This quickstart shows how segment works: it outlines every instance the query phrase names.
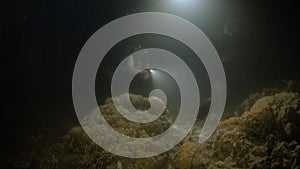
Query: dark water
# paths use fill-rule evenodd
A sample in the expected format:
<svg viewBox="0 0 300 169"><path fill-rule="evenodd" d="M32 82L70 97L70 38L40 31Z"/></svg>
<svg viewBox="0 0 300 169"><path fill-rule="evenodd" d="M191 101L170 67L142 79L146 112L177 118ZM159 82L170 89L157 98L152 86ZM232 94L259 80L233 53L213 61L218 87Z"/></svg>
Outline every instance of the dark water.
<svg viewBox="0 0 300 169"><path fill-rule="evenodd" d="M7 100L11 103L6 111L2 112L2 122L5 138L3 143L5 152L9 151L22 135L33 135L40 132L51 130L54 137L62 135L72 127L78 124L72 101L72 75L75 62L79 52L86 41L94 32L107 23L122 16L133 13L147 11L167 12L185 18L200 28L207 36L216 48L223 62L226 74L228 86L228 93L227 110L232 110L249 94L265 86L272 86L277 80L290 79L299 80L299 70L300 65L299 52L299 7L294 0L284 1L249 1L243 2L230 0L222 1L212 1L207 4L210 9L204 10L199 2L187 9L181 9L160 1L121 0L87 1L74 0L58 1L35 1L21 1L16 4L6 4L12 8L1 7L1 15L5 17L4 22L1 26L1 37L6 43L3 57L9 68L4 72L9 74L7 81L14 85L7 85L13 88ZM197 77L203 101L210 97L210 85L205 69L202 64L188 47L174 39L158 35L148 34L129 38L116 45L107 55L98 71L96 83L96 96L100 105L110 96L110 80L114 69L122 59L135 51L136 47L140 45L142 49L158 47L174 52L188 64ZM179 96L178 87L173 79L167 75L164 76L170 84L151 85L138 76L131 86L130 92L146 96L153 87L165 89L170 100L170 109L178 109ZM224 27L229 23L236 27L232 31L232 35L224 33Z"/></svg>

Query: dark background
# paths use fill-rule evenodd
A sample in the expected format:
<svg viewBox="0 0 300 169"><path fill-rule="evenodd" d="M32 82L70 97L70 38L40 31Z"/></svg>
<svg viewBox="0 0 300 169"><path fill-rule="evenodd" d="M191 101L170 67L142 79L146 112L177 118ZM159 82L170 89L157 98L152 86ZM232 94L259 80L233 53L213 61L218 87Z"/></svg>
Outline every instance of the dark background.
<svg viewBox="0 0 300 169"><path fill-rule="evenodd" d="M224 65L228 83L229 102L238 102L248 94L263 86L272 85L275 81L285 79L299 79L299 68L300 64L299 53L299 6L295 0L276 0L270 1L254 0L250 1L228 0L212 0L203 4L198 0L195 5L174 6L171 0L167 1L159 0L67 0L63 1L59 0L45 1L37 0L27 1L23 0L18 2L8 2L1 6L1 39L3 43L2 47L3 75L3 97L5 108L1 113L1 125L6 139L2 139L6 148L22 135L46 128L54 130L58 135L62 134L78 122L72 104L72 72L77 56L83 45L92 34L100 28L111 21L125 15L139 12L154 11L170 13L185 18L200 28L209 38L215 46L221 58L225 58ZM232 36L224 34L224 25L234 18L238 18L237 24L240 31ZM128 46L128 53L132 52L132 47L140 42L135 42ZM107 96L99 94L102 100ZM99 84L99 88L105 87Z"/></svg>

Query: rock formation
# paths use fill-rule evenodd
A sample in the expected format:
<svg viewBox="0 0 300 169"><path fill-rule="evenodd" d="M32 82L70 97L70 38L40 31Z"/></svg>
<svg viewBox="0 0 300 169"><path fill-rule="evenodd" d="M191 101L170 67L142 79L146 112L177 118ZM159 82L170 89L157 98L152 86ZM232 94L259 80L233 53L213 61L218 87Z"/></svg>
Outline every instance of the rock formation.
<svg viewBox="0 0 300 169"><path fill-rule="evenodd" d="M14 161L12 159L8 160L12 168L41 168L48 169L88 168L94 169L99 168L136 169L176 168L183 169L197 168L210 169L276 169L299 169L300 167L300 101L300 94L292 92L280 92L278 93L261 94L263 97L252 99L255 97L248 98L247 111L240 116L233 117L221 122L213 136L206 142L202 144L198 143L196 138L198 133L193 131L199 131L199 125L178 145L171 150L158 156L140 159L133 159L120 157L103 150L88 138L81 127L76 127L70 130L70 132L64 136L51 142L36 143L28 150L27 155L22 156ZM113 106L112 99L108 99L104 105L100 107L106 119L115 129L124 134L134 137L149 137L165 131L173 122L175 118L167 111L160 118L150 124L137 124L122 119ZM149 106L147 100L139 96L133 95L132 101L135 106L145 110ZM92 112L87 118L95 118ZM117 121L114 119L121 119Z"/></svg>

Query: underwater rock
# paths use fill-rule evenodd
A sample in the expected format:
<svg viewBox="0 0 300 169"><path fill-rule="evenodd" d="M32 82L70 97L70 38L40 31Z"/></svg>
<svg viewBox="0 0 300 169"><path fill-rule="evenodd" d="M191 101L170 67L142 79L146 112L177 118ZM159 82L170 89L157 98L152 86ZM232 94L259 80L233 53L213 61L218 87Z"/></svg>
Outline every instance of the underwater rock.
<svg viewBox="0 0 300 169"><path fill-rule="evenodd" d="M273 96L266 97L259 99L250 110L254 112L260 109L265 106L270 106L272 109L274 113L276 119L277 125L284 130L284 133L289 137L296 137L293 139L299 140L298 132L300 131L300 121L299 104L300 106L299 94L293 93L284 92L282 93L276 94Z"/></svg>
<svg viewBox="0 0 300 169"><path fill-rule="evenodd" d="M257 100L266 96L270 96L274 95L278 93L285 92L292 92L299 93L300 91L300 83L299 81L291 80L283 80L275 83L274 86L266 88L263 88L261 91L250 94L241 104L237 109L237 110L235 113L235 114L240 115L245 112L251 110L251 108Z"/></svg>
<svg viewBox="0 0 300 169"><path fill-rule="evenodd" d="M43 151L38 154L40 155L33 159L30 168L37 169L43 168L48 169L56 168L60 169L67 168L65 169L72 168L116 168L119 157L112 154L103 150L97 145L90 140L84 132L81 127L76 127L71 129L69 133L63 137L53 143L48 147L43 147Z"/></svg>
<svg viewBox="0 0 300 169"><path fill-rule="evenodd" d="M178 145L171 150L160 155L153 157L138 159L132 159L117 156L104 150L94 143L85 133L81 127L74 127L64 136L53 141L42 141L36 138L32 140L32 149L26 149L25 154L30 154L30 156L22 156L15 160L11 159L9 163L14 163L19 165L9 165L13 168L29 168L36 169L40 168L51 169L85 168L90 169L102 168L115 169L149 169L164 168L169 169L173 168L186 169L194 168L207 169L294 169L300 168L300 141L299 137L300 117L300 94L291 92L280 92L257 98L250 108L239 117L233 117L219 123L217 130L209 140L204 143L199 144L197 140L202 122L197 121L196 125L188 136ZM121 117L113 105L112 99L107 99L104 105L100 106L101 111L109 124L115 129L124 134L134 137L150 137L164 131L174 122L174 118L167 109L160 118L149 124L139 124L131 122ZM148 99L142 97L137 95L131 95L131 100L137 109L146 109L149 105ZM105 128L93 128L98 122L96 112L92 112L86 118L87 122L84 126L96 130L105 130Z"/></svg>
<svg viewBox="0 0 300 169"><path fill-rule="evenodd" d="M266 168L275 169L279 168L283 169L300 167L299 160L299 123L299 112L300 98L299 94L290 92L284 92L261 98L251 107L251 111L245 113L240 117L233 117L220 123L213 137L206 143L199 145L197 150L193 155L194 158L191 160L192 168L235 168L239 169L246 168ZM292 126L293 126L291 130L286 130ZM190 163L188 158L186 163Z"/></svg>
<svg viewBox="0 0 300 169"><path fill-rule="evenodd" d="M136 160L135 163L129 163L130 159L120 157L113 154L102 149L89 138L83 130L82 127L74 127L64 136L52 142L41 143L31 145L31 149L27 150L28 154L39 154L37 155L25 155L17 159L12 159L10 162L12 168L51 169L55 168L57 169L80 168L97 169L101 168L105 169L126 168L135 168L138 166L146 166L153 169L163 165L168 157L168 155L166 154L144 160ZM131 122L120 115L114 106L112 99L111 98L106 100L105 104L99 107L106 121L115 129L124 134L134 137L149 137L152 135L156 135L162 132L166 129L173 123L173 119L168 110L167 110L156 120L148 124L142 124ZM98 125L99 116L98 116L96 111L94 111L87 116L84 119L83 126L97 132L97 130L105 130L105 127ZM132 103L137 109L141 110L149 108L149 100L139 95L130 95ZM155 104L159 104L159 100L155 99ZM113 138L106 137L108 142ZM125 99L121 95L118 99ZM13 163L21 163L15 166ZM119 147L114 144L115 148ZM168 163L169 168L172 168Z"/></svg>
<svg viewBox="0 0 300 169"><path fill-rule="evenodd" d="M168 154L164 154L156 156L152 157L139 159L131 160L129 160L126 162L127 164L125 169L146 169L144 168L151 169L155 169L159 168L168 169L173 169L174 167L175 166L171 164L173 163L168 163L171 161L168 156Z"/></svg>

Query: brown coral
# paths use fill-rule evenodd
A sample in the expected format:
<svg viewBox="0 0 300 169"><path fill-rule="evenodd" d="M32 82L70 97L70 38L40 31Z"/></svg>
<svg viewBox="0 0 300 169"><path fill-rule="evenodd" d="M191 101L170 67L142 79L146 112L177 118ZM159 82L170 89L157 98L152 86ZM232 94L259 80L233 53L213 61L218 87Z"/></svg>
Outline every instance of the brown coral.
<svg viewBox="0 0 300 169"><path fill-rule="evenodd" d="M199 145L197 143L193 142L186 142L180 147L179 152L179 165L180 169L190 169L192 165L192 160L194 156L194 153L198 150L197 148Z"/></svg>
<svg viewBox="0 0 300 169"><path fill-rule="evenodd" d="M24 168L83 168L134 169L141 168L145 169L164 168L169 169L173 168L186 169L194 168L213 169L245 169L249 168L258 169L263 169L267 168L274 169L296 169L300 168L300 147L299 143L300 109L300 98L299 94L290 92L283 92L258 99L249 110L239 117L233 117L220 123L215 133L207 142L200 144L192 138L197 137L191 134L176 147L166 153L153 157L138 159L130 159L117 156L105 151L90 140L84 132L81 127L76 127L63 137L53 142L41 145L35 144L33 152L29 151L28 154L38 154L29 159L24 159L14 163ZM120 116L114 113L108 113L116 111L112 104L110 99L100 108L107 114L106 119L111 122L114 127L121 127L125 124L132 127L136 127L137 131L132 128L125 128L123 132L137 137L144 136L144 137L151 136L153 132L160 132L166 128L173 120L165 116L152 126L140 126L120 121L112 120ZM96 116L92 113L87 118L92 119L92 122L97 122ZM143 98L136 96L134 102L139 102ZM93 128L93 123L87 124L86 125Z"/></svg>

